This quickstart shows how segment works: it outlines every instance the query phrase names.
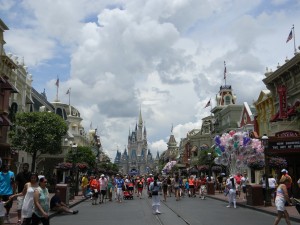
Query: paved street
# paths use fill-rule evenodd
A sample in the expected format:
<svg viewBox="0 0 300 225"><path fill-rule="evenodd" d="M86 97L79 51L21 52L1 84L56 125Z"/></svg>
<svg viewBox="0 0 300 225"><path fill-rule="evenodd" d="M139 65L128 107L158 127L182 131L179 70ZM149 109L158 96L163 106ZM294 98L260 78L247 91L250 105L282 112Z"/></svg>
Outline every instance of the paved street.
<svg viewBox="0 0 300 225"><path fill-rule="evenodd" d="M166 203L162 202L161 207L162 215L153 215L151 209L151 199L146 198L142 199L127 200L122 202L122 203L110 202L96 206L92 205L90 200L86 200L73 208L79 210L79 215L62 215L53 217L51 220L51 225L78 225L87 224L91 225L106 224L114 224L145 225L157 225L155 224L178 225L188 224L195 225L216 225L214 224L231 225L240 224L247 225L254 224L258 225L273 224L275 216L271 215L243 207L239 207L236 209L230 208L226 208L227 203L221 201L209 198L205 200L202 200L198 198L185 198L176 202L174 197L168 198ZM284 220L279 224L285 224ZM299 223L293 222L291 224L297 224Z"/></svg>

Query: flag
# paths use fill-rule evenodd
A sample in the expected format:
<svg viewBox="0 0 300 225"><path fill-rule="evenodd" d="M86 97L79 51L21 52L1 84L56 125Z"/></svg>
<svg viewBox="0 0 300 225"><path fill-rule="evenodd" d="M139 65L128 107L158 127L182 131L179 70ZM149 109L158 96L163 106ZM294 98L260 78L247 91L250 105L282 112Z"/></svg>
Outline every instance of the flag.
<svg viewBox="0 0 300 225"><path fill-rule="evenodd" d="M70 94L70 88L69 88L66 93L66 94Z"/></svg>
<svg viewBox="0 0 300 225"><path fill-rule="evenodd" d="M57 80L55 84L58 88L59 86L59 79L57 77Z"/></svg>
<svg viewBox="0 0 300 225"><path fill-rule="evenodd" d="M211 98L207 103L204 108L205 108L211 105Z"/></svg>
<svg viewBox="0 0 300 225"><path fill-rule="evenodd" d="M293 37L293 33L292 30L291 30L286 41L286 43L290 41Z"/></svg>
<svg viewBox="0 0 300 225"><path fill-rule="evenodd" d="M224 60L224 79L226 79L226 75L227 71L226 66L226 62Z"/></svg>

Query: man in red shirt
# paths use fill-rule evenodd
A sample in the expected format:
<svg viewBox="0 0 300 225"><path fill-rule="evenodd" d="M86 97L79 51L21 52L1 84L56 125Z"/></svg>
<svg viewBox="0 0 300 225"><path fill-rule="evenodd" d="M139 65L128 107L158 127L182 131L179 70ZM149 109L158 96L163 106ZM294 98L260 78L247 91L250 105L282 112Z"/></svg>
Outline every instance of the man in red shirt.
<svg viewBox="0 0 300 225"><path fill-rule="evenodd" d="M240 198L241 188L241 183L242 175L238 172L234 177L236 181L236 190L238 198Z"/></svg>
<svg viewBox="0 0 300 225"><path fill-rule="evenodd" d="M149 188L149 187L152 181L153 183L154 181L154 179L152 174L149 174L149 178L148 176L147 181L148 196L150 199L152 197L151 192Z"/></svg>

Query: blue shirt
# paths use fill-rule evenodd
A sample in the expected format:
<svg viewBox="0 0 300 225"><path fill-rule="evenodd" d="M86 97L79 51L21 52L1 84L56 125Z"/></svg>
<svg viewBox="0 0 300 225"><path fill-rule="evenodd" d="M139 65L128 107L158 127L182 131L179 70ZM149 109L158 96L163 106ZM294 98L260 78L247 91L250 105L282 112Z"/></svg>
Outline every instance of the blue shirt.
<svg viewBox="0 0 300 225"><path fill-rule="evenodd" d="M14 181L14 177L15 177L13 172L11 171L6 172L8 173L0 172L0 195L12 195L13 193L12 181Z"/></svg>
<svg viewBox="0 0 300 225"><path fill-rule="evenodd" d="M124 184L124 180L122 179L116 179L116 182L117 188L122 188L123 184Z"/></svg>

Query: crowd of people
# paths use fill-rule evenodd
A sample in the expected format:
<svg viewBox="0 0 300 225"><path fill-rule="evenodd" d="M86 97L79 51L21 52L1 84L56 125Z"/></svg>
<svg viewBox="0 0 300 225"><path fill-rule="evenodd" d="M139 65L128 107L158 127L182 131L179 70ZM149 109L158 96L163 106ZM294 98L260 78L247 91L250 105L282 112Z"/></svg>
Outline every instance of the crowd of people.
<svg viewBox="0 0 300 225"><path fill-rule="evenodd" d="M100 175L82 176L81 183L83 198L91 198L92 205L103 204L108 200L120 203L125 199L133 199L133 196L141 199L144 196L152 199L152 206L153 214L160 214L160 195L162 195L162 201L166 202L168 197L174 196L176 201L180 201L183 196L193 198L198 195L200 199L205 200L208 188L208 183L212 184L213 189L223 193L228 197L228 208L237 208L236 199L241 198L246 199L246 186L250 183L246 171L243 174L239 173L229 175L221 174L215 178L204 175L196 176L197 175L182 176L175 174L174 176L166 175L153 176L152 174L131 176L118 174L114 175ZM61 199L60 194L60 190L55 190L55 195L50 199L47 187L47 180L45 176L29 172L29 165L24 162L22 171L18 173L16 177L12 171L10 171L8 165L3 165L0 174L0 225L2 224L5 218L9 224L9 214L14 199L17 199L18 224L27 225L35 225L41 223L44 225L49 225L49 214L50 210L62 213L77 214L78 211L70 209ZM289 215L285 207L291 205L293 193L292 186L292 178L284 168L281 172L283 175L276 180L271 175L268 180L268 186L272 196L272 200L277 209L278 213L274 223L276 225L280 222L281 218L285 218L287 224L290 224ZM266 200L266 175L261 178L262 191L264 200ZM300 178L297 183L300 189Z"/></svg>
<svg viewBox="0 0 300 225"><path fill-rule="evenodd" d="M49 192L47 186L48 181L44 175L30 172L28 163L23 163L23 170L16 175L11 171L9 169L9 165L7 164L2 165L2 169L0 173L0 225L2 225L5 220L10 224L10 212L14 200L17 199L17 207L18 225L37 225L41 223L44 225L50 225L49 218L50 210L56 211L60 213L63 212L77 214L79 211L74 211L68 208L68 206L60 200L59 190L56 190L56 194L50 199Z"/></svg>

